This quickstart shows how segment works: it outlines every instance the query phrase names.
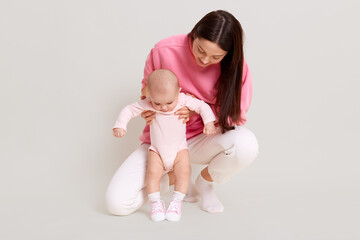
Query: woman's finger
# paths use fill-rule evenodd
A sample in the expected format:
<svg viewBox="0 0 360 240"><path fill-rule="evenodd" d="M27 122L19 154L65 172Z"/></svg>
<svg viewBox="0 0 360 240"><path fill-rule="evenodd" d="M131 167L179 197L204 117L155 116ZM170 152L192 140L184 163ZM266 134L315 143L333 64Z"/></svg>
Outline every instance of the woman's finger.
<svg viewBox="0 0 360 240"><path fill-rule="evenodd" d="M196 98L195 95L188 93L185 94L194 98Z"/></svg>
<svg viewBox="0 0 360 240"><path fill-rule="evenodd" d="M184 118L183 123L187 123L189 121L189 117L185 117L187 118Z"/></svg>
<svg viewBox="0 0 360 240"><path fill-rule="evenodd" d="M190 113L190 111L186 110L185 110L178 112L177 116L178 115L183 116L188 116Z"/></svg>
<svg viewBox="0 0 360 240"><path fill-rule="evenodd" d="M155 112L148 110L149 111L145 111L141 113L141 117L145 118L155 115Z"/></svg>
<svg viewBox="0 0 360 240"><path fill-rule="evenodd" d="M144 118L146 118L148 114L148 111L145 111L141 113L141 117Z"/></svg>
<svg viewBox="0 0 360 240"><path fill-rule="evenodd" d="M155 119L156 115L155 117L155 114L151 114L153 115L150 115L145 118L146 122L153 121L151 120Z"/></svg>
<svg viewBox="0 0 360 240"><path fill-rule="evenodd" d="M190 110L186 107L184 107L180 109L175 112L175 115L184 115L189 114Z"/></svg>

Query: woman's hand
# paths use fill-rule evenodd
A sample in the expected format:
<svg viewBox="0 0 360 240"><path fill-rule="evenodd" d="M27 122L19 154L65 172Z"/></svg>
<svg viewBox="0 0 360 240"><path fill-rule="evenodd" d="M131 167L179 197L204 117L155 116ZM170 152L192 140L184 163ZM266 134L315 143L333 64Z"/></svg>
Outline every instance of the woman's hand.
<svg viewBox="0 0 360 240"><path fill-rule="evenodd" d="M148 111L144 111L141 113L141 117L145 119L146 123L146 125L150 125L152 124L152 120L155 119L155 112L150 110L146 110ZM141 98L142 100L146 98L148 95L147 87L146 85L143 89L142 87L141 94Z"/></svg>
<svg viewBox="0 0 360 240"><path fill-rule="evenodd" d="M152 124L152 120L155 119L155 112L150 110L146 110L148 111L144 111L141 113L141 117L145 119L146 123L146 125L150 125Z"/></svg>
<svg viewBox="0 0 360 240"><path fill-rule="evenodd" d="M148 95L147 86L143 87L145 88L142 88L141 92L141 96L140 97L142 100L146 98Z"/></svg>
<svg viewBox="0 0 360 240"><path fill-rule="evenodd" d="M182 108L175 112L175 115L179 115L179 119L184 119L183 122L184 123L188 122L190 118L195 112L190 110L189 108L185 106L185 107ZM194 98L197 98L193 95L188 93L185 94Z"/></svg>
<svg viewBox="0 0 360 240"><path fill-rule="evenodd" d="M184 123L188 122L190 118L195 112L189 110L189 108L185 106L185 107L182 108L175 112L175 115L179 115L179 119L184 119L183 122Z"/></svg>

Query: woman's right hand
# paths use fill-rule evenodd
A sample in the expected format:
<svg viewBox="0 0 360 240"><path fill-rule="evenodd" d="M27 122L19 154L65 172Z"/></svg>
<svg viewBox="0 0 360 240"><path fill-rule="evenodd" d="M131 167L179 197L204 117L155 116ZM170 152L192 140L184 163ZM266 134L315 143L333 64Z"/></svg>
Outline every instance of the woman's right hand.
<svg viewBox="0 0 360 240"><path fill-rule="evenodd" d="M152 124L152 120L155 119L155 112L150 110L146 110L148 111L144 111L141 113L141 117L145 119L146 123L146 125L150 125Z"/></svg>

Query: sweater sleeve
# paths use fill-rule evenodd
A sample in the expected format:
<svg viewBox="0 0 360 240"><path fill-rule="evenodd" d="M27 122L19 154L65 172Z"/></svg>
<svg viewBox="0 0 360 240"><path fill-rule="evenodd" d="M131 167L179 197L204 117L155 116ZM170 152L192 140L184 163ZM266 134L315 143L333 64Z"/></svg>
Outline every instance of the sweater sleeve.
<svg viewBox="0 0 360 240"><path fill-rule="evenodd" d="M153 51L152 49L147 57L145 64L144 71L144 73L142 83L142 88L146 87L147 85L147 78L152 71L154 71L153 58Z"/></svg>
<svg viewBox="0 0 360 240"><path fill-rule="evenodd" d="M210 122L216 121L216 118L212 110L208 104L203 101L193 97L185 95L182 95L183 101L184 101L184 105L188 107L190 110L194 111L199 114L202 118L204 124L206 124Z"/></svg>
<svg viewBox="0 0 360 240"><path fill-rule="evenodd" d="M241 96L241 114L240 119L239 121L235 123L234 122L231 124L238 125L243 125L245 124L247 120L247 116L246 115L250 107L252 98L252 88L253 90L252 76L247 63L244 60L243 73L242 83Z"/></svg>
<svg viewBox="0 0 360 240"><path fill-rule="evenodd" d="M159 50L154 47L150 52L146 60L144 70L144 74L142 82L142 87L143 89L146 85L147 87L147 79L151 72L152 72L157 69L160 69L162 64L161 63L161 56L159 52Z"/></svg>
<svg viewBox="0 0 360 240"><path fill-rule="evenodd" d="M129 121L133 118L137 116L146 109L147 101L149 100L145 99L140 101L139 101L126 106L120 113L113 127L113 129L116 128L121 128L125 130Z"/></svg>

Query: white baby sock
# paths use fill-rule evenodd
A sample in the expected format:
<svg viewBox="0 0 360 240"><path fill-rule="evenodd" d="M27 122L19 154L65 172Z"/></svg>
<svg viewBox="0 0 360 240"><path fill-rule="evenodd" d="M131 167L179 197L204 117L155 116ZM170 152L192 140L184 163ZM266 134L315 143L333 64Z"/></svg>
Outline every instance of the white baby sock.
<svg viewBox="0 0 360 240"><path fill-rule="evenodd" d="M195 182L195 185L200 192L202 200L202 209L205 211L212 213L218 213L223 212L224 208L222 204L218 199L215 193L213 183L207 181L201 176L201 172Z"/></svg>
<svg viewBox="0 0 360 240"><path fill-rule="evenodd" d="M197 190L195 186L190 179L189 183L188 190L184 198L184 201L187 202L194 203L199 201L200 199L200 194L198 190Z"/></svg>
<svg viewBox="0 0 360 240"><path fill-rule="evenodd" d="M186 195L182 193L177 191L174 191L173 196L172 194L172 199L177 199L175 200L183 201L185 196Z"/></svg>
<svg viewBox="0 0 360 240"><path fill-rule="evenodd" d="M160 193L161 192L153 192L155 193L148 194L148 197L150 202L157 201L161 200Z"/></svg>

